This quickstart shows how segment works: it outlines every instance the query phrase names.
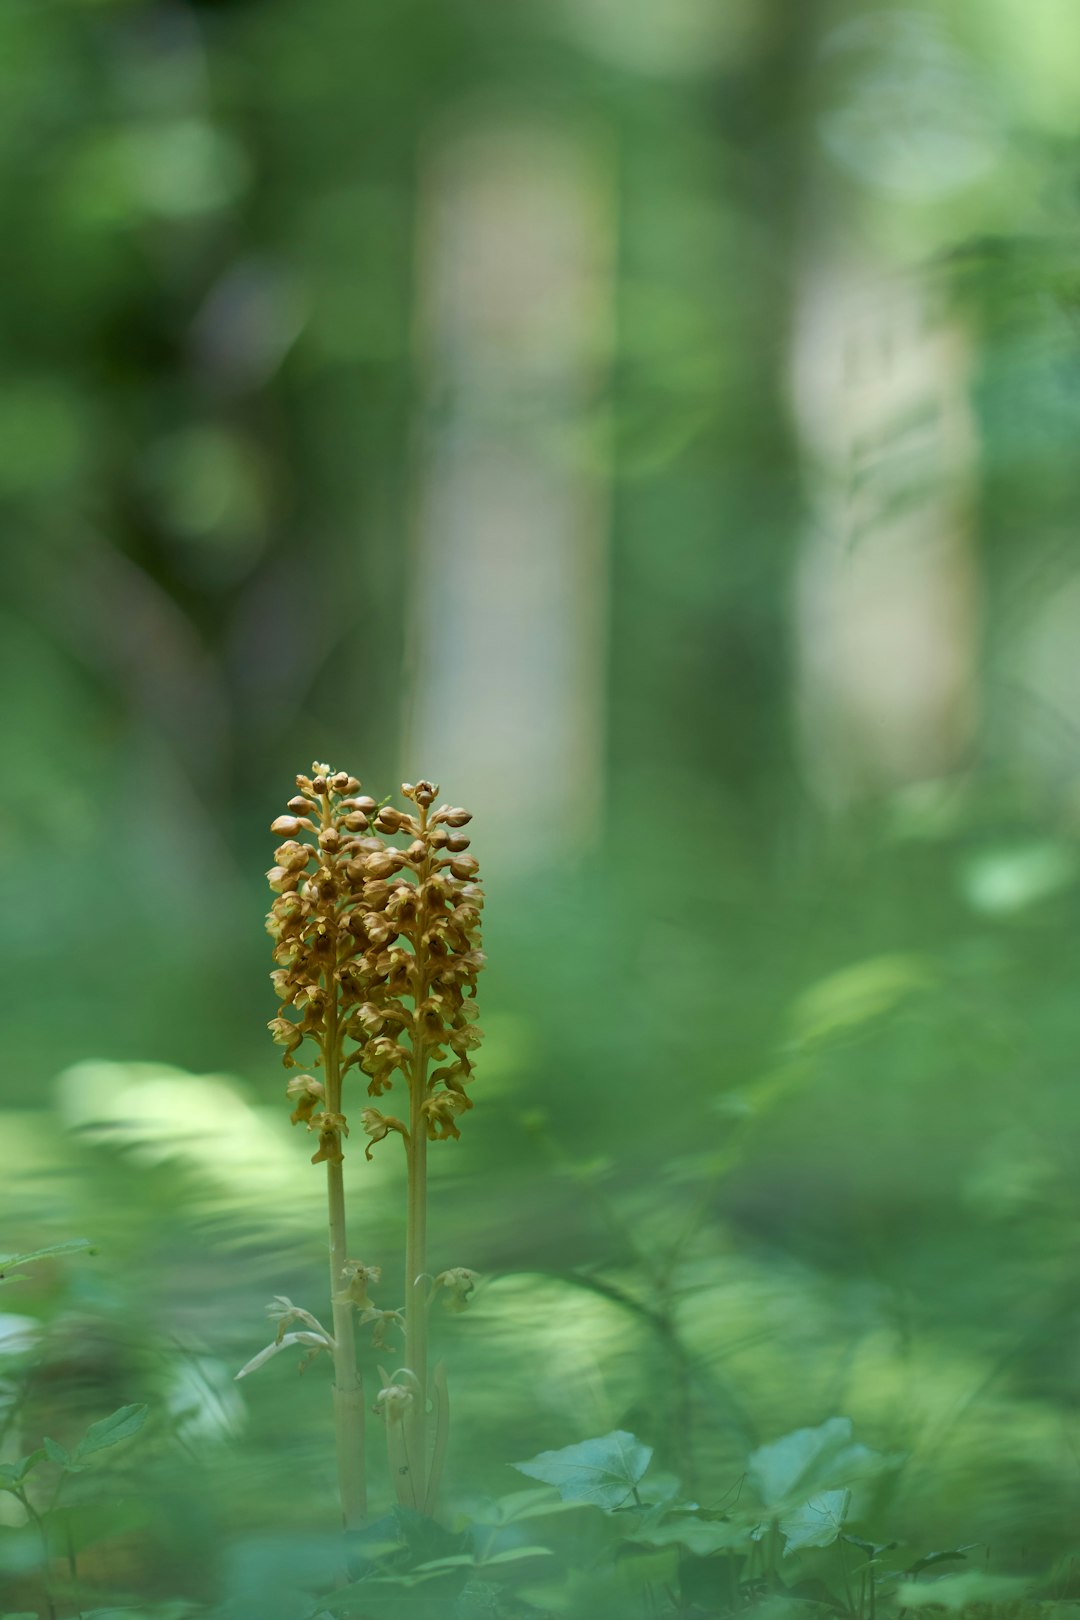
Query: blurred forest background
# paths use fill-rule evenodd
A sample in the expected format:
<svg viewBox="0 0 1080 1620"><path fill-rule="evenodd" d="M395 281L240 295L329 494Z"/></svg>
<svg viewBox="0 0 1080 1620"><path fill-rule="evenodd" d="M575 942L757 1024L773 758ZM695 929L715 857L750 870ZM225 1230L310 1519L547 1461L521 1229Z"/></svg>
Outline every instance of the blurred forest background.
<svg viewBox="0 0 1080 1620"><path fill-rule="evenodd" d="M883 1529L918 1547L983 1541L1001 1569L1041 1568L1073 1545L1080 1466L1080 949L1080 552L1080 15L1073 0L976 0L899 8L814 0L4 0L0 10L2 685L5 1060L0 1086L5 1251L86 1235L99 1253L44 1265L3 1297L0 1323L27 1446L135 1400L152 1406L139 1486L111 1504L108 1570L148 1597L265 1594L336 1519L325 1369L299 1379L284 1357L239 1387L232 1374L264 1341L267 1298L324 1303L323 1181L289 1122L279 1055L269 1043L268 825L314 757L355 772L377 797L424 773L470 810L488 889L483 1049L464 1139L433 1152L433 1264L472 1266L487 1279L469 1314L439 1322L455 1400L449 1503L515 1488L508 1462L622 1426L713 1501L738 1481L747 1447L842 1412L869 1444L908 1453ZM398 1156L347 1158L358 1257L387 1267L384 1305L401 1291ZM13 1581L24 1555L12 1506L0 1542Z"/></svg>

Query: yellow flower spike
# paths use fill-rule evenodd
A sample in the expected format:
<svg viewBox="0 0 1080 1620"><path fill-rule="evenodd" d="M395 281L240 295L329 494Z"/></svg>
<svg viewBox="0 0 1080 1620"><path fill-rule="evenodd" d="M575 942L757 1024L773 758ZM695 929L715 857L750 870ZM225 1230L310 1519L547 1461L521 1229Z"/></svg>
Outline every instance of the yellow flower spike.
<svg viewBox="0 0 1080 1620"><path fill-rule="evenodd" d="M427 1361L426 1162L427 1142L457 1139L461 1117L474 1106L466 1091L481 1033L475 1023L476 982L485 960L480 945L481 890L478 863L462 830L473 818L465 808L437 801L439 788L427 779L401 785L408 810L360 793L358 778L316 759L270 827L278 841L267 879L274 896L265 924L271 939L278 1013L267 1025L288 1069L301 1067L297 1051L311 1041L320 1075L297 1074L286 1087L292 1121L319 1135L313 1162L327 1165L333 1335L307 1325L280 1336L283 1349L298 1343L333 1354L339 1481L345 1526L358 1529L366 1510L363 1446L364 1403L356 1362L355 1316L371 1327L378 1346L392 1330L403 1330L405 1366L383 1377L376 1409L385 1421L398 1500L422 1512L433 1513L446 1443L447 1401L441 1363L429 1381ZM361 1109L365 1158L391 1134L401 1135L407 1158L406 1301L403 1311L379 1311L367 1297L380 1269L347 1260L343 1162L348 1130L342 1090L351 1067L374 1099L397 1085L408 1093L401 1118L372 1106ZM456 1267L435 1279L447 1310L461 1310L474 1287L474 1273ZM243 1372L262 1364L263 1352Z"/></svg>

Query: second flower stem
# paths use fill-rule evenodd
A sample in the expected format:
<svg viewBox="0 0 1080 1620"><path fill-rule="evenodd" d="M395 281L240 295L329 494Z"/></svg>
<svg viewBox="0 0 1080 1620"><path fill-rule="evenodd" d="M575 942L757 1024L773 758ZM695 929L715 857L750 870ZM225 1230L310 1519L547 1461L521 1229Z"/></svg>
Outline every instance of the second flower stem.
<svg viewBox="0 0 1080 1620"><path fill-rule="evenodd" d="M353 1303L345 1297L344 1270L348 1256L342 1160L327 1159L330 1284L334 1342L334 1373L333 1394L339 1485L343 1524L346 1531L360 1528L366 1517L365 1413L362 1381L357 1364ZM322 975L327 1004L323 1057L326 1111L335 1115L341 1114L342 1088L338 986L333 965ZM329 799L323 807L323 825L329 824ZM336 959L336 936L332 942Z"/></svg>
<svg viewBox="0 0 1080 1620"><path fill-rule="evenodd" d="M427 1050L421 1031L421 1008L427 992L427 968L425 947L426 909L422 894L432 868L429 854L418 873L421 896L415 934L413 1055L409 1080L410 1102L409 1137L407 1145L408 1195L406 1245L406 1364L415 1378L413 1399L406 1421L407 1444L413 1501L417 1510L424 1511L427 1494L427 1278L426 1274L427 1122L424 1107L427 1084ZM420 806L420 837L424 837L427 827L427 808Z"/></svg>

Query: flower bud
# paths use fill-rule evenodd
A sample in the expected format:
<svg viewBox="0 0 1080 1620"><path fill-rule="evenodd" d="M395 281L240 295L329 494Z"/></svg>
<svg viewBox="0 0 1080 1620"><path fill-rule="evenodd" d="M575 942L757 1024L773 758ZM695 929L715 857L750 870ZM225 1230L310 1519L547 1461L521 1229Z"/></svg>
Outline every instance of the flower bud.
<svg viewBox="0 0 1080 1620"><path fill-rule="evenodd" d="M449 827L460 828L472 820L472 813L463 808L459 807L453 807L444 816L444 820Z"/></svg>
<svg viewBox="0 0 1080 1620"><path fill-rule="evenodd" d="M307 798L301 795L296 795L287 802L287 809L295 815L300 816L310 816L314 806Z"/></svg>
<svg viewBox="0 0 1080 1620"><path fill-rule="evenodd" d="M312 786L315 793L321 796L325 796L328 790L328 785L325 776L318 774L312 780Z"/></svg>
<svg viewBox="0 0 1080 1620"><path fill-rule="evenodd" d="M406 862L406 858L402 852L396 849L386 849L368 857L365 870L368 877L378 879L384 879L391 876L400 869Z"/></svg>
<svg viewBox="0 0 1080 1620"><path fill-rule="evenodd" d="M461 853L469 848L471 841L468 837L460 834L446 835L445 842L446 847L450 853Z"/></svg>
<svg viewBox="0 0 1080 1620"><path fill-rule="evenodd" d="M274 858L277 864L289 871L301 872L306 868L312 856L313 851L308 844L289 840L277 848L274 853Z"/></svg>
<svg viewBox="0 0 1080 1620"><path fill-rule="evenodd" d="M402 813L390 806L386 805L379 809L375 822L376 829L380 832L392 835L398 831L404 819Z"/></svg>
<svg viewBox="0 0 1080 1620"><path fill-rule="evenodd" d="M413 1401L412 1392L402 1384L390 1383L379 1390L373 1409L375 1414L384 1418L388 1424L397 1424L402 1422Z"/></svg>
<svg viewBox="0 0 1080 1620"><path fill-rule="evenodd" d="M295 815L279 815L271 824L270 831L276 834L291 837L301 830L301 822Z"/></svg>
<svg viewBox="0 0 1080 1620"><path fill-rule="evenodd" d="M298 885L299 877L297 873L286 870L283 866L277 865L267 871L266 875L268 884L273 891L279 895L289 891L294 891Z"/></svg>
<svg viewBox="0 0 1080 1620"><path fill-rule="evenodd" d="M343 794L350 791L353 780L346 772L338 772L329 777L329 785L336 794Z"/></svg>
<svg viewBox="0 0 1080 1620"><path fill-rule="evenodd" d="M370 827L370 819L365 812L353 809L343 820L343 824L348 832L364 832Z"/></svg>
<svg viewBox="0 0 1080 1620"><path fill-rule="evenodd" d="M479 862L472 855L459 855L452 859L449 864L450 871L454 877L464 880L474 877L479 872Z"/></svg>
<svg viewBox="0 0 1080 1620"><path fill-rule="evenodd" d="M337 850L341 844L341 835L337 828L331 825L321 829L318 835L318 841L321 848L332 852Z"/></svg>
<svg viewBox="0 0 1080 1620"><path fill-rule="evenodd" d="M352 796L343 801L345 808L361 812L369 816L378 809L377 801L368 795Z"/></svg>

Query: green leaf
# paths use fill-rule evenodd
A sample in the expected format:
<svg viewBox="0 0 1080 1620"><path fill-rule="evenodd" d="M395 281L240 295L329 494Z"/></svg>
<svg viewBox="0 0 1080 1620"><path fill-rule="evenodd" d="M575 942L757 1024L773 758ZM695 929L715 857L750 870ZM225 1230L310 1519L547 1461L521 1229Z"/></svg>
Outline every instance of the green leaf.
<svg viewBox="0 0 1080 1620"><path fill-rule="evenodd" d="M523 1560L553 1556L551 1549L540 1546L527 1546L505 1549L487 1556L481 1556L475 1553L461 1553L433 1560L417 1566L413 1573L419 1575L468 1568L476 1569L516 1563Z"/></svg>
<svg viewBox="0 0 1080 1620"><path fill-rule="evenodd" d="M1009 916L1070 886L1077 878L1077 859L1075 851L1063 842L1045 839L1007 846L990 847L973 853L963 862L960 873L960 884L965 899L974 910L990 916Z"/></svg>
<svg viewBox="0 0 1080 1620"><path fill-rule="evenodd" d="M67 1449L51 1438L46 1436L43 1442L43 1449L50 1460L61 1467L74 1471L78 1471L78 1464L73 1464L73 1459Z"/></svg>
<svg viewBox="0 0 1080 1620"><path fill-rule="evenodd" d="M564 1501L591 1503L609 1512L624 1506L632 1497L651 1460L653 1449L626 1431L614 1431L608 1435L556 1450L543 1452L526 1462L512 1464L519 1472L555 1487Z"/></svg>
<svg viewBox="0 0 1080 1620"><path fill-rule="evenodd" d="M883 1544L877 1544L850 1533L845 1533L841 1538L847 1543L856 1547L865 1554L869 1561L877 1560L881 1554L895 1550L900 1545L895 1541Z"/></svg>
<svg viewBox="0 0 1080 1620"><path fill-rule="evenodd" d="M935 982L935 974L928 960L920 956L895 954L874 957L845 968L818 982L800 996L793 1008L794 1039L800 1044L812 1045L891 1013L907 996L932 988Z"/></svg>
<svg viewBox="0 0 1080 1620"><path fill-rule="evenodd" d="M904 1573L910 1576L914 1576L931 1567L947 1561L965 1561L967 1553L980 1547L982 1543L964 1544L959 1548L942 1551L935 1551L927 1554L914 1562Z"/></svg>
<svg viewBox="0 0 1080 1620"><path fill-rule="evenodd" d="M960 1611L975 1603L999 1603L1015 1601L1025 1595L1032 1584L1023 1578L989 1574L973 1570L966 1572L950 1573L926 1582L910 1581L900 1584L897 1593L897 1601L901 1607L916 1609L939 1605L950 1611Z"/></svg>
<svg viewBox="0 0 1080 1620"><path fill-rule="evenodd" d="M81 1461L87 1457L127 1439L141 1429L148 1415L148 1407L144 1404L133 1404L122 1407L108 1417L92 1424L78 1444L73 1455L76 1461Z"/></svg>
<svg viewBox="0 0 1080 1620"><path fill-rule="evenodd" d="M88 1239L78 1238L23 1253L0 1257L0 1280L17 1280L7 1274L19 1266L43 1259L57 1257L77 1252L97 1253Z"/></svg>
<svg viewBox="0 0 1080 1620"><path fill-rule="evenodd" d="M585 1503L561 1500L549 1487L539 1487L518 1492L511 1493L486 1504L473 1515L473 1523L500 1527L577 1510Z"/></svg>
<svg viewBox="0 0 1080 1620"><path fill-rule="evenodd" d="M749 1459L749 1477L766 1508L790 1507L798 1508L818 1492L835 1489L875 1475L899 1464L901 1459L877 1453L851 1440L852 1426L848 1418L831 1418L817 1428L797 1430L755 1451Z"/></svg>
<svg viewBox="0 0 1080 1620"><path fill-rule="evenodd" d="M780 1527L786 1538L784 1557L806 1547L826 1547L832 1545L838 1538L850 1507L851 1493L846 1487L817 1493L800 1508L780 1520Z"/></svg>
<svg viewBox="0 0 1080 1620"><path fill-rule="evenodd" d="M14 1465L0 1465L0 1489L9 1490L16 1490L31 1472L47 1455L45 1448L41 1446Z"/></svg>
<svg viewBox="0 0 1080 1620"><path fill-rule="evenodd" d="M751 1535L747 1526L723 1520L704 1520L692 1514L679 1514L659 1524L637 1529L632 1534L633 1541L655 1547L680 1546L698 1557L707 1557L719 1552L745 1547Z"/></svg>
<svg viewBox="0 0 1080 1620"><path fill-rule="evenodd" d="M498 1565L506 1565L537 1558L554 1556L552 1550L543 1546L535 1545L504 1549L478 1560L478 1567L486 1568Z"/></svg>

